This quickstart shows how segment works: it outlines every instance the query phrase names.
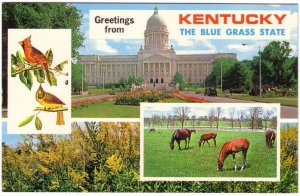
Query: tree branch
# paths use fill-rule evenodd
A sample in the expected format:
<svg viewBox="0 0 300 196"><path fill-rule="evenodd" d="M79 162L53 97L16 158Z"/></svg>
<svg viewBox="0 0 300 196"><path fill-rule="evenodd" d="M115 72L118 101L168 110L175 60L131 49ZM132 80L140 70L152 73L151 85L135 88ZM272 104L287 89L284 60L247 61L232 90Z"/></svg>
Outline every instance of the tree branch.
<svg viewBox="0 0 300 196"><path fill-rule="evenodd" d="M40 111L53 112L66 111L69 109L67 107L57 108L49 108L41 107L37 107L33 110L36 111Z"/></svg>

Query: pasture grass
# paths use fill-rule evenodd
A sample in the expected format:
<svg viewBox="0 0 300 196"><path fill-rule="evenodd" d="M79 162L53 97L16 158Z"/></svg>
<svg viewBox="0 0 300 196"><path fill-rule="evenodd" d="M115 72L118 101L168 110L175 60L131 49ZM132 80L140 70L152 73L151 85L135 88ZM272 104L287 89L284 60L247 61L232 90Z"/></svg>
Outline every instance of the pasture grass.
<svg viewBox="0 0 300 196"><path fill-rule="evenodd" d="M169 145L173 131L168 131L158 130L155 132L149 132L149 130L144 130L144 176L147 177L240 177L266 177L264 178L276 177L276 143L274 148L270 148L266 147L264 133L256 132L218 132L217 141L217 146L213 148L213 140L209 140L211 147L208 147L207 143L201 148L198 147L198 141L200 137L204 132L193 133L192 135L189 149L184 149L185 142L181 140L181 148L184 150L179 150L176 141L174 150L170 150ZM217 159L221 148L224 143L229 140L240 138L241 137L246 137L250 142L250 146L247 155L247 165L244 171L234 171L234 166L232 156L228 156L224 163L223 171L217 171L216 169ZM238 169L240 169L242 164L242 152L236 154L236 157Z"/></svg>

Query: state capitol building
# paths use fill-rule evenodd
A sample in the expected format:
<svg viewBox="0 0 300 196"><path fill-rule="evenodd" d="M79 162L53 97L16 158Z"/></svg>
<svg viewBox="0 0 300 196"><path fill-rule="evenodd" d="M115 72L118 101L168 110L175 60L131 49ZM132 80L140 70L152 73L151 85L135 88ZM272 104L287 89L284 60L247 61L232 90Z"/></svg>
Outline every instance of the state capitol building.
<svg viewBox="0 0 300 196"><path fill-rule="evenodd" d="M163 88L170 83L176 72L180 72L186 82L189 80L193 83L198 84L203 83L205 79L212 71L212 61L218 58L231 58L236 59L236 53L197 54L185 54L177 55L175 50L172 45L169 45L169 33L166 24L159 14L156 7L153 14L148 20L144 34L144 48L141 47L136 55L79 55L78 64L83 64L86 82L90 85L102 85L103 83L118 83L121 76L128 78L129 76L144 77L144 85L150 88Z"/></svg>

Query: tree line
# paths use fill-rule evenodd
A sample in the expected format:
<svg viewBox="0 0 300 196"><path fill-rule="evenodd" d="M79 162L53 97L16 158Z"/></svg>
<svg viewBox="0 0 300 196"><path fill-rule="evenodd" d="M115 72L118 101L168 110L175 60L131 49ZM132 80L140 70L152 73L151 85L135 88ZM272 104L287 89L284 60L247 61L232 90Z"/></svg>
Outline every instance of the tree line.
<svg viewBox="0 0 300 196"><path fill-rule="evenodd" d="M162 114L160 115L156 114L150 117L144 118L144 122L145 126L152 127L150 126L166 127L168 128L180 124L183 129L188 122L193 128L202 126L202 127L206 126L220 128L220 122L228 122L232 128L236 127L240 128L247 126L252 129L257 129L261 128L276 127L277 125L277 117L272 110L263 109L262 107L250 107L247 109L237 109L233 107L226 109L226 110L220 107L213 107L208 110L207 115L203 116L197 116L191 113L189 107L176 107L173 114ZM227 111L228 116L221 116Z"/></svg>
<svg viewBox="0 0 300 196"><path fill-rule="evenodd" d="M216 87L220 87L221 81L221 65L222 67L222 75L223 89L233 90L241 92L245 92L254 87L259 87L259 63L261 57L261 68L262 86L270 86L280 88L297 88L298 70L298 57L292 56L291 57L292 49L288 41L272 41L266 46L251 60L236 61L236 60L225 58L220 58L213 61L213 69L210 75L207 77L206 82L207 86Z"/></svg>

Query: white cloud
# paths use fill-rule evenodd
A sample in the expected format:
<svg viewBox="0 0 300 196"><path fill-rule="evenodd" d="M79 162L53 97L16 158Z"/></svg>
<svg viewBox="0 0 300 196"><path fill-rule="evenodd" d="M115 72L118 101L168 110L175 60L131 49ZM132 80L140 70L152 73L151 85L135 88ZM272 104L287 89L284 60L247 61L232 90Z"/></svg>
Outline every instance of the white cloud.
<svg viewBox="0 0 300 196"><path fill-rule="evenodd" d="M207 47L207 48L212 50L217 51L217 50L216 46L212 44L209 40L199 40L200 42L200 44L202 44Z"/></svg>
<svg viewBox="0 0 300 196"><path fill-rule="evenodd" d="M106 40L93 40L91 39L89 43L91 44L92 48L94 48L94 49L104 53L115 54L119 53L118 52L117 49L114 48L109 45Z"/></svg>
<svg viewBox="0 0 300 196"><path fill-rule="evenodd" d="M241 52L248 52L252 51L257 50L257 46L255 45L247 45L243 46L242 44L230 44L226 46L228 47L226 48L233 50L233 49L238 51Z"/></svg>
<svg viewBox="0 0 300 196"><path fill-rule="evenodd" d="M175 45L180 47L181 46L187 47L187 46L191 47L194 46L195 42L195 40L189 39L177 39L175 40L176 44Z"/></svg>
<svg viewBox="0 0 300 196"><path fill-rule="evenodd" d="M276 4L272 4L268 6L275 7L280 7L282 5Z"/></svg>

